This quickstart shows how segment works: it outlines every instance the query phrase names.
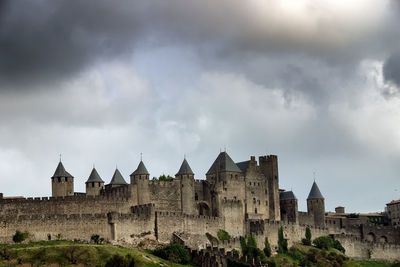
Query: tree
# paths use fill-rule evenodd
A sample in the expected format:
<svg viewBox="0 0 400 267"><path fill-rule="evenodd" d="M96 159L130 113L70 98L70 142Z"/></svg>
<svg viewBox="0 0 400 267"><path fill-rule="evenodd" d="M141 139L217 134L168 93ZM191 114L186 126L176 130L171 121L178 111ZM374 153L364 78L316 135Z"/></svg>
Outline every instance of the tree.
<svg viewBox="0 0 400 267"><path fill-rule="evenodd" d="M264 246L265 244L264 250L263 250L266 257L270 257L271 255L271 249L268 239L268 237L265 237L265 239Z"/></svg>
<svg viewBox="0 0 400 267"><path fill-rule="evenodd" d="M313 243L317 248L324 249L329 250L327 249L333 248L334 242L334 240L329 236L322 236L315 239L314 239Z"/></svg>
<svg viewBox="0 0 400 267"><path fill-rule="evenodd" d="M155 177L153 177L153 180L160 181L166 181L168 182L173 181L174 178L169 175L162 174L162 175L157 178Z"/></svg>
<svg viewBox="0 0 400 267"><path fill-rule="evenodd" d="M286 253L288 250L288 244L287 239L284 238L283 232L283 228L281 226L278 231L278 253Z"/></svg>
<svg viewBox="0 0 400 267"><path fill-rule="evenodd" d="M17 230L13 237L13 241L16 243L20 243L24 241L27 237L28 239L29 233L27 232L22 232L18 230Z"/></svg>
<svg viewBox="0 0 400 267"><path fill-rule="evenodd" d="M305 238L306 239L302 239L303 246L304 245L310 246L311 245L311 241L312 237L311 231L309 227L306 227Z"/></svg>
<svg viewBox="0 0 400 267"><path fill-rule="evenodd" d="M231 238L231 237L228 232L222 229L219 229L217 233L217 235L218 239L222 241L226 240L230 240Z"/></svg>
<svg viewBox="0 0 400 267"><path fill-rule="evenodd" d="M253 235L249 235L248 237L247 235L247 243L245 237L240 237L240 242L243 256L247 256L250 259L254 259L257 261L264 263L266 262L266 257L263 251L257 247L256 241Z"/></svg>

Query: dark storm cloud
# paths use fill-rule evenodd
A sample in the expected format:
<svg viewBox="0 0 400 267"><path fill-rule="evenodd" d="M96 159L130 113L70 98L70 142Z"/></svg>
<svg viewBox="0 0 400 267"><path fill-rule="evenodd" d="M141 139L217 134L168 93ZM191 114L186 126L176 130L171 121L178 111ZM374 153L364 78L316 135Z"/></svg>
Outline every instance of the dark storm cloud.
<svg viewBox="0 0 400 267"><path fill-rule="evenodd" d="M259 77L267 77L265 62L274 57L285 55L287 60L291 62L290 55L304 54L308 57L326 61L330 64L337 62L342 67L350 62L357 62L367 54L372 55L370 47L380 47L382 43L377 35L390 35L392 27L382 27L381 13L388 1L369 0L364 6L365 14L353 14L351 3L348 7L317 1L309 8L306 1L299 1L304 8L291 13L286 10L292 10L278 1L193 1L174 0L166 1L130 1L126 0L114 1L99 0L95 1L69 1L55 0L27 1L2 1L0 35L0 79L7 82L26 81L31 85L35 80L64 78L80 72L84 68L101 61L118 58L127 60L138 44L147 47L175 45L180 46L188 46L197 51L205 68L215 68L219 70L231 70L233 66L240 66L237 71L245 73L264 85L269 87L270 83ZM303 70L295 71L295 62L285 65L282 73L287 73L290 83L278 85L284 87L296 86L296 90L304 90L305 94L320 96L317 88L319 82ZM374 32L369 25L380 25L378 30ZM297 77L307 76L305 81L296 81ZM265 60L260 64L253 62L260 58Z"/></svg>
<svg viewBox="0 0 400 267"><path fill-rule="evenodd" d="M11 81L21 79L59 78L79 71L85 66L98 58L116 57L125 53L131 49L133 40L139 35L138 29L140 24L127 5L126 1L121 5L114 5L108 1L71 1L3 1L0 31L0 79Z"/></svg>
<svg viewBox="0 0 400 267"><path fill-rule="evenodd" d="M398 52L393 54L388 58L384 64L383 68L383 72L384 78L386 82L390 82L394 84L399 88L400 88L400 52Z"/></svg>

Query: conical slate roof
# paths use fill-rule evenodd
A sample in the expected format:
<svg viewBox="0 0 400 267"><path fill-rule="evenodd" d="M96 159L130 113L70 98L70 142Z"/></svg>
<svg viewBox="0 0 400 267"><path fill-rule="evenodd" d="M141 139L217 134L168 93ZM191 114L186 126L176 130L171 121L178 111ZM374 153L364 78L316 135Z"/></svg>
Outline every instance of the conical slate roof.
<svg viewBox="0 0 400 267"><path fill-rule="evenodd" d="M101 182L105 183L104 182L100 177L98 173L95 168L93 168L91 173L87 181L86 182L86 183L93 182Z"/></svg>
<svg viewBox="0 0 400 267"><path fill-rule="evenodd" d="M57 167L53 176L52 177L52 178L67 177L74 177L71 174L66 171L61 161L60 161Z"/></svg>
<svg viewBox="0 0 400 267"><path fill-rule="evenodd" d="M324 199L324 198L321 193L315 181L314 182L311 189L309 194L307 200L312 199Z"/></svg>
<svg viewBox="0 0 400 267"><path fill-rule="evenodd" d="M175 175L184 175L189 174L194 175L194 174L189 165L187 161L185 160L187 159L184 159L180 168L177 174Z"/></svg>
<svg viewBox="0 0 400 267"><path fill-rule="evenodd" d="M280 200L295 200L297 199L293 192L291 191L283 191L285 192L281 192L280 195Z"/></svg>
<svg viewBox="0 0 400 267"><path fill-rule="evenodd" d="M225 171L236 172L241 172L241 171L238 166L237 166L226 152L221 152L208 171L207 174L212 174L216 173L217 165L218 163L219 165L219 171L221 172Z"/></svg>
<svg viewBox="0 0 400 267"><path fill-rule="evenodd" d="M122 175L118 169L116 169L112 178L110 182L111 185L124 185L128 183L124 180L124 179Z"/></svg>
<svg viewBox="0 0 400 267"><path fill-rule="evenodd" d="M143 162L144 161L140 161L140 162L137 168L131 175L149 175L149 173L146 168Z"/></svg>

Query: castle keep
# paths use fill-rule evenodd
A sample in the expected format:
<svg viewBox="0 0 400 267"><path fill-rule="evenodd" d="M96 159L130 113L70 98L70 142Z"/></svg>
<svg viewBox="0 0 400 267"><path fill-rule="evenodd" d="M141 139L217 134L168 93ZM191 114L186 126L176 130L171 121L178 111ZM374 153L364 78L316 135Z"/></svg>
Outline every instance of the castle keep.
<svg viewBox="0 0 400 267"><path fill-rule="evenodd" d="M185 158L172 181L149 180L150 175L142 160L132 173L128 183L117 168L111 180L107 185L94 167L86 183L86 193L74 193L74 177L68 172L60 161L51 179L52 197L32 198L7 198L0 194L0 242L10 242L16 230L30 232L32 240L46 240L49 235L72 239L90 240L91 235L97 234L111 242L135 244L145 238L154 239L163 242L178 240L195 249L205 247L209 242L206 237L206 232L215 236L219 229L224 229L234 237L253 234L262 249L265 237L268 237L272 245L277 245L277 229L282 226L289 244L300 242L304 235L306 227L311 227L313 238L323 235L332 235L343 243L349 256L364 258L370 253L372 258L400 259L400 232L396 225L392 224L391 219L383 214L350 216L344 212L344 207L338 207L336 213L326 213L325 208L325 199L314 181L307 199L307 212L298 211L298 202L293 192L279 189L278 157L274 155L260 156L257 161L252 155L249 160L235 163L226 152L221 152L207 171L205 179L196 179L188 162ZM219 244L228 250L241 247L236 238L231 241Z"/></svg>

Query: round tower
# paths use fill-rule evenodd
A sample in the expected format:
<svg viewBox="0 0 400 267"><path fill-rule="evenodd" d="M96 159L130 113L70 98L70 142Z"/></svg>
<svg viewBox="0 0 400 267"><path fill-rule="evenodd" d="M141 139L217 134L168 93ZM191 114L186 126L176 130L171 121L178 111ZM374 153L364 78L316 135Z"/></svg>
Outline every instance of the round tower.
<svg viewBox="0 0 400 267"><path fill-rule="evenodd" d="M181 209L182 213L187 214L195 214L195 201L194 178L194 174L185 158L177 174L176 172L175 178L180 180L181 200Z"/></svg>
<svg viewBox="0 0 400 267"><path fill-rule="evenodd" d="M100 177L98 173L94 167L93 167L92 171L87 181L86 182L86 195L93 196L101 195L100 194L100 192L103 188L104 190L104 182Z"/></svg>
<svg viewBox="0 0 400 267"><path fill-rule="evenodd" d="M307 200L307 206L308 214L312 216L313 216L315 226L324 227L325 225L325 209L324 198L321 193L315 181L314 181L308 197Z"/></svg>
<svg viewBox="0 0 400 267"><path fill-rule="evenodd" d="M52 197L56 197L73 196L74 194L74 177L66 171L61 161L61 159L52 178L51 176L52 184Z"/></svg>
<svg viewBox="0 0 400 267"><path fill-rule="evenodd" d="M146 168L142 160L141 160L136 170L130 175L132 189L132 192L134 198L136 194L137 200L137 205L140 205L150 203L149 181L149 173Z"/></svg>

